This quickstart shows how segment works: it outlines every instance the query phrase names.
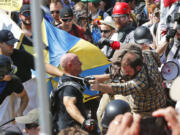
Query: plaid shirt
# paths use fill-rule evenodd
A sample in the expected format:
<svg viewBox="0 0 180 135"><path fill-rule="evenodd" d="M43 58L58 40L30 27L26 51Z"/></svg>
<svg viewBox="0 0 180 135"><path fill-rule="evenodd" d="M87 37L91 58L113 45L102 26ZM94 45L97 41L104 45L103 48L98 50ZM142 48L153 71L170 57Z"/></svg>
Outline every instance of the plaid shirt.
<svg viewBox="0 0 180 135"><path fill-rule="evenodd" d="M159 61L159 57L155 52L145 51L144 53L143 51L144 63L145 63L141 70L136 76L135 78L126 82L122 83L112 83L112 86L115 94L121 94L128 97L128 100L132 110L132 112L139 113L151 112L159 108L164 107L165 107L166 103L165 93L163 88L162 85L162 79L161 75L158 70Z"/></svg>

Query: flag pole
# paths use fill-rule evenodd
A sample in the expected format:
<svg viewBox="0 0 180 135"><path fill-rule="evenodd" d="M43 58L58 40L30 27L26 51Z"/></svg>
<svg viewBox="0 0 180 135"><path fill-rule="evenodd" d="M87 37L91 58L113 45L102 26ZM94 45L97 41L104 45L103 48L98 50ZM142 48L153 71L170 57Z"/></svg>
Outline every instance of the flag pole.
<svg viewBox="0 0 180 135"><path fill-rule="evenodd" d="M51 128L49 110L49 101L47 87L45 79L45 69L44 65L43 48L44 46L42 45L41 28L41 23L42 19L41 12L40 8L41 0L31 0L31 7L32 17L31 15L32 23L33 39L33 43L36 55L35 63L37 74L37 86L39 109L40 128L40 135L51 135Z"/></svg>

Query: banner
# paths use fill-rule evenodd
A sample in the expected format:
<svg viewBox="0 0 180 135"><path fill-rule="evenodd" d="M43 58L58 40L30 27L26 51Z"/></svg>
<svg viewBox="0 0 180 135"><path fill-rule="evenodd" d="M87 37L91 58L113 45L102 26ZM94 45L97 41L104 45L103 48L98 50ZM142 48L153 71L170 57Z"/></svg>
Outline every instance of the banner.
<svg viewBox="0 0 180 135"><path fill-rule="evenodd" d="M0 0L0 9L2 9L6 11L19 11L22 5L23 1L24 0Z"/></svg>

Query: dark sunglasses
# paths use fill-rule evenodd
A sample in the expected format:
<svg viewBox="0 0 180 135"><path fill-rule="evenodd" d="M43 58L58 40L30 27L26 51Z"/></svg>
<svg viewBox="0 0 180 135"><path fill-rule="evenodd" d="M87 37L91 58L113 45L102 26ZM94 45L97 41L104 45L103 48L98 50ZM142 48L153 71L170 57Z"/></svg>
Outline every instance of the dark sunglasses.
<svg viewBox="0 0 180 135"><path fill-rule="evenodd" d="M58 10L54 10L56 11L50 11L52 15L53 14L55 13L58 14L61 12Z"/></svg>
<svg viewBox="0 0 180 135"><path fill-rule="evenodd" d="M31 123L33 124L25 124L25 128L29 129L36 128L40 125L36 123Z"/></svg>
<svg viewBox="0 0 180 135"><path fill-rule="evenodd" d="M100 30L102 34L103 33L108 33L112 31L110 30Z"/></svg>
<svg viewBox="0 0 180 135"><path fill-rule="evenodd" d="M60 19L64 22L71 22L72 20L72 18L68 18L70 19Z"/></svg>
<svg viewBox="0 0 180 135"><path fill-rule="evenodd" d="M31 14L29 11L27 12L23 12L22 15L26 17L29 17Z"/></svg>

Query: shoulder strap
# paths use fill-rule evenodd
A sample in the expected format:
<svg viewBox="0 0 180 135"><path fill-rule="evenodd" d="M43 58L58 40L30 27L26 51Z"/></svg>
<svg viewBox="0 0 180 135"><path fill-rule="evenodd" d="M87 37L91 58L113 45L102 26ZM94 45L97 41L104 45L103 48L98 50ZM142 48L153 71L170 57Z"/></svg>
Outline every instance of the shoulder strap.
<svg viewBox="0 0 180 135"><path fill-rule="evenodd" d="M59 82L58 87L57 85L57 89L61 90L63 87L67 86L71 86L75 88L82 94L84 93L82 92L84 89L80 84L74 81L67 81L65 82Z"/></svg>
<svg viewBox="0 0 180 135"><path fill-rule="evenodd" d="M84 89L81 85L73 81L68 81L64 82L62 83L63 82L59 82L58 86L53 89L50 95L50 99L51 97L55 97L55 95L59 95L58 94L62 89L63 87L67 86L71 86L75 88L82 94L83 94L82 89Z"/></svg>

